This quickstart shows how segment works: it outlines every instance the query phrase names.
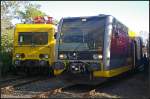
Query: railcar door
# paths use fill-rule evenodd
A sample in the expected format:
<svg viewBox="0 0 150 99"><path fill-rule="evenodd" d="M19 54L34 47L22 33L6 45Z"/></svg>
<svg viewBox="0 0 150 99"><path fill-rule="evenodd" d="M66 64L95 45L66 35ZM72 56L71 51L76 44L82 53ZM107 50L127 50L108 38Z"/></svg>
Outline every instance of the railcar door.
<svg viewBox="0 0 150 99"><path fill-rule="evenodd" d="M132 46L132 61L133 59L132 64L132 69L135 69L137 60L137 48L136 41L133 41Z"/></svg>

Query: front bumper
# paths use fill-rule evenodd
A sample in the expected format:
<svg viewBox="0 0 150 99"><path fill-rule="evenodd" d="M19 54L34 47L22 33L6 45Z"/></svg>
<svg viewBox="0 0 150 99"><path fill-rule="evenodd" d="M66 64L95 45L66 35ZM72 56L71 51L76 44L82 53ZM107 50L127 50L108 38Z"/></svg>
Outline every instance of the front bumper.
<svg viewBox="0 0 150 99"><path fill-rule="evenodd" d="M87 72L97 71L101 70L101 64L97 62L88 62L74 61L64 62L66 61L59 61L55 63L54 64L52 67L54 70L66 70L72 73L76 73L74 74L78 73L82 73Z"/></svg>
<svg viewBox="0 0 150 99"><path fill-rule="evenodd" d="M17 67L23 67L21 66L30 67L40 67L41 66L42 67L49 66L49 62L45 60L14 60L14 63L13 64Z"/></svg>

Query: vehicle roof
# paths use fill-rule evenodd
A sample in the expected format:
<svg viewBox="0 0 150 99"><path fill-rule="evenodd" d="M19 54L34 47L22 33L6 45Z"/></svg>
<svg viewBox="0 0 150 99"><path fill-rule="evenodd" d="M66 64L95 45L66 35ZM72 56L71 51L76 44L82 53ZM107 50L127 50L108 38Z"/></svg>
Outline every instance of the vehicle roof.
<svg viewBox="0 0 150 99"><path fill-rule="evenodd" d="M89 18L100 17L104 17L111 16L111 15L99 14L101 15L89 16L85 16L73 17L64 17L61 19L72 19L85 18Z"/></svg>
<svg viewBox="0 0 150 99"><path fill-rule="evenodd" d="M33 28L31 29L36 28L42 28L40 29L47 28L45 29L51 28L55 28L55 26L51 24L16 24L16 28L18 29L19 28Z"/></svg>

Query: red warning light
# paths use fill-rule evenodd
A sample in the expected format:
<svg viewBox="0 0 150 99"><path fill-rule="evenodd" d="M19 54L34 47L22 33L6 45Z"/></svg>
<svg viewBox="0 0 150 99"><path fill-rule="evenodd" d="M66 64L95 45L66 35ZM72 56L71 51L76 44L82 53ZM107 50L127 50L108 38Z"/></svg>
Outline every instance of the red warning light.
<svg viewBox="0 0 150 99"><path fill-rule="evenodd" d="M53 24L53 20L52 19L54 18L50 17L46 17L38 16L34 18L33 21L35 24L41 24L39 23L46 24L44 23L49 24Z"/></svg>
<svg viewBox="0 0 150 99"><path fill-rule="evenodd" d="M48 19L46 23L48 24L52 24L52 17L47 17Z"/></svg>
<svg viewBox="0 0 150 99"><path fill-rule="evenodd" d="M44 23L45 23L45 19L43 17L39 16L37 18L36 16L33 20L35 24Z"/></svg>

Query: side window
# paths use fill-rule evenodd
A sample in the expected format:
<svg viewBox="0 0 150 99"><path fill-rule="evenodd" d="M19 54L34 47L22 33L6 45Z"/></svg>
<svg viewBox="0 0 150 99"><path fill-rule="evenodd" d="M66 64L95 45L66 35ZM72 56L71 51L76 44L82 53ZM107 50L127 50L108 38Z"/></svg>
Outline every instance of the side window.
<svg viewBox="0 0 150 99"><path fill-rule="evenodd" d="M21 35L19 39L19 42L22 43L23 41L23 36Z"/></svg>
<svg viewBox="0 0 150 99"><path fill-rule="evenodd" d="M19 36L18 41L19 44L30 44L32 36L31 37L31 33L19 32Z"/></svg>

